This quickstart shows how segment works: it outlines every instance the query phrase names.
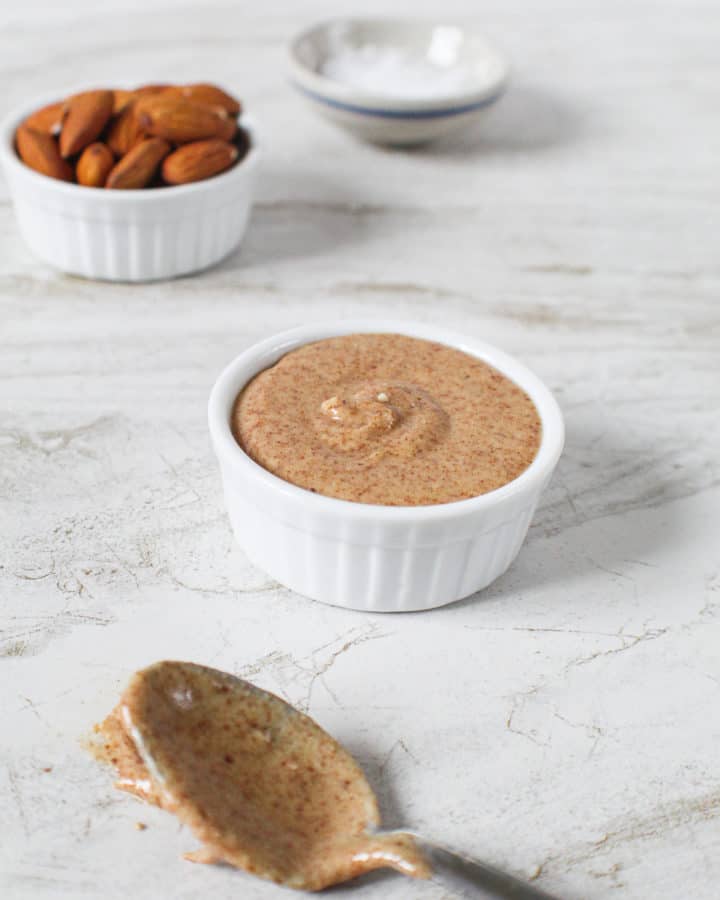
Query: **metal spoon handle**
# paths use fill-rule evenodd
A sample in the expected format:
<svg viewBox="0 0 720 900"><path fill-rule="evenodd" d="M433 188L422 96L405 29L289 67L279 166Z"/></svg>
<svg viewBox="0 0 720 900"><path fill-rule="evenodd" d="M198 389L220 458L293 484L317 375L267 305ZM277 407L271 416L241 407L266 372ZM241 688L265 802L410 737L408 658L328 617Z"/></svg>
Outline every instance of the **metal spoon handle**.
<svg viewBox="0 0 720 900"><path fill-rule="evenodd" d="M433 879L460 897L475 898L503 898L503 900L558 900L555 897L530 884L486 864L454 852L416 836L417 844L430 863L433 870Z"/></svg>

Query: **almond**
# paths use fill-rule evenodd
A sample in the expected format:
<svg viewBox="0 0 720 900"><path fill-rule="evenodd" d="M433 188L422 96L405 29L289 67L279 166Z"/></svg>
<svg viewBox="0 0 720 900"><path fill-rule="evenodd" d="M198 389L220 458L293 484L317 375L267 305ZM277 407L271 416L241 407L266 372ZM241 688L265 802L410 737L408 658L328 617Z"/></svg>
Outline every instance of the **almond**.
<svg viewBox="0 0 720 900"><path fill-rule="evenodd" d="M170 93L216 108L224 110L229 116L237 117L241 110L241 103L234 97L215 85L206 83L201 83L169 88L165 93Z"/></svg>
<svg viewBox="0 0 720 900"><path fill-rule="evenodd" d="M221 140L228 141L232 141L237 133L238 127L236 118L232 117L226 115L223 120L223 125L218 136Z"/></svg>
<svg viewBox="0 0 720 900"><path fill-rule="evenodd" d="M60 151L62 156L66 158L75 154L91 143L99 136L112 114L114 102L113 92L109 90L95 90L78 94L70 98L68 102L68 109L60 135Z"/></svg>
<svg viewBox="0 0 720 900"><path fill-rule="evenodd" d="M162 166L162 176L167 183L175 185L188 183L209 178L222 172L231 167L237 159L239 154L238 149L230 143L217 139L211 139L186 144L173 152L164 159Z"/></svg>
<svg viewBox="0 0 720 900"><path fill-rule="evenodd" d="M25 125L21 125L16 132L16 144L18 153L23 162L32 169L50 177L66 181L73 181L73 172L71 166L61 157L56 140L52 135L30 129Z"/></svg>
<svg viewBox="0 0 720 900"><path fill-rule="evenodd" d="M116 156L122 157L140 141L144 139L145 135L135 114L135 101L131 100L120 113L111 122L107 135L107 144Z"/></svg>
<svg viewBox="0 0 720 900"><path fill-rule="evenodd" d="M211 138L229 139L234 133L236 126L235 122L207 106L171 95L160 94L139 99L135 106L138 122L144 131L152 135L180 144Z"/></svg>
<svg viewBox="0 0 720 900"><path fill-rule="evenodd" d="M118 115L127 105L134 95L132 91L121 89L113 89L113 115Z"/></svg>
<svg viewBox="0 0 720 900"><path fill-rule="evenodd" d="M150 138L135 145L112 169L106 181L106 187L112 189L137 189L145 187L151 180L162 159L168 154L171 148L168 142L160 138Z"/></svg>
<svg viewBox="0 0 720 900"><path fill-rule="evenodd" d="M82 153L76 165L77 182L82 185L93 187L103 187L110 171L114 165L114 157L109 147L101 142L96 142L86 147Z"/></svg>
<svg viewBox="0 0 720 900"><path fill-rule="evenodd" d="M156 84L147 84L134 89L133 93L137 96L142 96L162 93L172 87L171 85L163 83Z"/></svg>
<svg viewBox="0 0 720 900"><path fill-rule="evenodd" d="M59 102L48 105L36 111L26 118L23 124L35 131L53 135L59 135L65 110L65 101L59 101Z"/></svg>

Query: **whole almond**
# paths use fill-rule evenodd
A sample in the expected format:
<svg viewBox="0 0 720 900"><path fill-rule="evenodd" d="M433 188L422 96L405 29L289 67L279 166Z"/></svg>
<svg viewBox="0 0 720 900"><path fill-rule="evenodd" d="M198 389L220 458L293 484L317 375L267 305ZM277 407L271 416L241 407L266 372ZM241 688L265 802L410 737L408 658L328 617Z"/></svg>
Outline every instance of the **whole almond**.
<svg viewBox="0 0 720 900"><path fill-rule="evenodd" d="M56 140L52 135L32 130L23 124L16 130L16 145L19 156L26 165L40 173L53 178L68 181L73 181L73 172L71 166L61 157Z"/></svg>
<svg viewBox="0 0 720 900"><path fill-rule="evenodd" d="M118 116L113 118L109 127L106 142L115 155L119 157L123 156L145 137L144 133L135 114L135 101L131 99Z"/></svg>
<svg viewBox="0 0 720 900"><path fill-rule="evenodd" d="M113 115L118 115L127 105L135 94L131 91L123 89L113 89Z"/></svg>
<svg viewBox="0 0 720 900"><path fill-rule="evenodd" d="M234 121L207 106L171 95L160 94L139 99L134 106L139 125L147 133L180 144L211 138L229 139L234 133L236 126Z"/></svg>
<svg viewBox="0 0 720 900"><path fill-rule="evenodd" d="M165 182L174 185L189 183L209 178L222 172L231 167L238 158L239 152L235 146L219 139L210 139L186 144L168 155L164 160L162 166L162 175Z"/></svg>
<svg viewBox="0 0 720 900"><path fill-rule="evenodd" d="M86 147L82 153L76 165L76 172L77 182L82 185L92 187L103 187L110 171L113 167L115 162L113 154L107 145L101 142L96 142Z"/></svg>
<svg viewBox="0 0 720 900"><path fill-rule="evenodd" d="M173 93L199 103L223 110L230 116L237 117L242 109L239 101L216 85L205 83L199 83L168 88L166 93Z"/></svg>
<svg viewBox="0 0 720 900"><path fill-rule="evenodd" d="M65 110L65 101L60 101L55 103L47 105L36 111L26 118L23 124L32 130L54 135L59 135Z"/></svg>
<svg viewBox="0 0 720 900"><path fill-rule="evenodd" d="M95 90L77 94L69 99L67 112L60 135L60 154L66 158L79 152L99 136L112 114L114 102L113 92L109 90Z"/></svg>
<svg viewBox="0 0 720 900"><path fill-rule="evenodd" d="M113 189L137 189L145 187L152 179L160 163L169 152L171 148L168 142L160 138L150 138L139 143L123 156L110 172L106 182L106 188Z"/></svg>

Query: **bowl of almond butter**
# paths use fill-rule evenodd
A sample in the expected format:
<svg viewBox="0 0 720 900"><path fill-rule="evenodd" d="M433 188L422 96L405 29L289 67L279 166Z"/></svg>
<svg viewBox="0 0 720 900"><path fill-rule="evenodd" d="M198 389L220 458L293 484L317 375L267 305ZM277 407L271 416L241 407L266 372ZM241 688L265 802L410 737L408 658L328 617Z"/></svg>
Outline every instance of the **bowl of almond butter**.
<svg viewBox="0 0 720 900"><path fill-rule="evenodd" d="M115 281L145 281L171 278L208 268L236 250L244 235L252 204L259 152L256 133L243 114L240 100L213 84L155 85L128 88L91 89L36 102L8 116L0 127L0 155L21 232L31 250L44 261L64 272L90 278Z"/></svg>

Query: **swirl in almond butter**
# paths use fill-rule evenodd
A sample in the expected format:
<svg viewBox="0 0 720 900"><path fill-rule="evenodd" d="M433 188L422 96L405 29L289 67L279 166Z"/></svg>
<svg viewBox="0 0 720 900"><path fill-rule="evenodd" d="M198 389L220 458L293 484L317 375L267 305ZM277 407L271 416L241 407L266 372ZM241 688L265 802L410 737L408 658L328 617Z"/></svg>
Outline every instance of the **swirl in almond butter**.
<svg viewBox="0 0 720 900"><path fill-rule="evenodd" d="M356 334L322 340L294 350L254 378L238 397L233 414L233 430L238 443L258 464L290 483L327 496L359 502L401 506L445 503L480 495L512 481L530 465L540 444L541 422L532 401L516 384L480 359L442 344L395 334Z"/></svg>
<svg viewBox="0 0 720 900"><path fill-rule="evenodd" d="M443 439L449 428L448 416L428 392L413 384L399 382L375 381L370 383L350 384L320 404L313 420L318 435L327 447L343 453L362 454L368 462L376 463L389 456L410 459L433 446Z"/></svg>

